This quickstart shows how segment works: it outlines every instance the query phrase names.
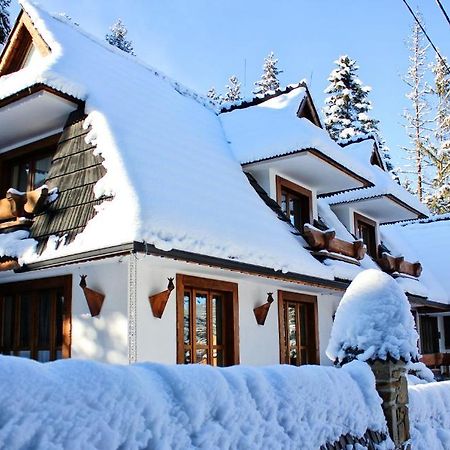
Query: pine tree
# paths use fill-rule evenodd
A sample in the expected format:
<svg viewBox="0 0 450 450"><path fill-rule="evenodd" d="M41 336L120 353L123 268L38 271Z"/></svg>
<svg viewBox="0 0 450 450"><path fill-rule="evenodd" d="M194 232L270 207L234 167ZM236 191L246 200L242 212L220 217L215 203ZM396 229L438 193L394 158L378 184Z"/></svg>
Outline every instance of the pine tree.
<svg viewBox="0 0 450 450"><path fill-rule="evenodd" d="M125 52L135 55L133 48L132 41L126 40L125 38L128 32L126 27L119 18L118 21L110 27L111 34L106 34L105 38L108 43L120 49Z"/></svg>
<svg viewBox="0 0 450 450"><path fill-rule="evenodd" d="M350 59L347 55L342 55L335 63L338 67L331 72L329 77L330 85L326 88L325 93L331 94L325 101L325 106L323 111L325 116L325 125L332 138L336 140L345 140L360 135L365 135L378 132L378 121L369 117L369 112L372 107L368 97L371 88L362 84L357 75L359 68L354 60Z"/></svg>
<svg viewBox="0 0 450 450"><path fill-rule="evenodd" d="M8 8L10 5L11 0L0 0L0 45L4 44L9 34L10 30L10 25Z"/></svg>
<svg viewBox="0 0 450 450"><path fill-rule="evenodd" d="M279 88L279 84L278 75L284 71L279 70L277 66L278 60L275 56L273 52L269 52L271 53L264 59L263 69L263 73L260 80L254 83L256 87L253 93L256 94L265 94L270 91L274 91Z"/></svg>
<svg viewBox="0 0 450 450"><path fill-rule="evenodd" d="M237 78L237 77L233 75L229 79L229 83L226 87L227 91L224 96L223 98L223 102L234 102L242 99L241 94L240 87L240 83Z"/></svg>
<svg viewBox="0 0 450 450"><path fill-rule="evenodd" d="M222 102L222 97L217 92L215 88L216 87L211 87L208 92L207 95L207 96L212 102L220 105Z"/></svg>
<svg viewBox="0 0 450 450"><path fill-rule="evenodd" d="M427 152L432 164L435 174L432 184L433 189L429 195L425 198L426 203L433 212L438 214L450 212L450 75L446 67L447 59L443 60L436 54L436 61L432 68L432 70L435 75L433 93L436 98L437 109L435 120L435 144L428 147Z"/></svg>

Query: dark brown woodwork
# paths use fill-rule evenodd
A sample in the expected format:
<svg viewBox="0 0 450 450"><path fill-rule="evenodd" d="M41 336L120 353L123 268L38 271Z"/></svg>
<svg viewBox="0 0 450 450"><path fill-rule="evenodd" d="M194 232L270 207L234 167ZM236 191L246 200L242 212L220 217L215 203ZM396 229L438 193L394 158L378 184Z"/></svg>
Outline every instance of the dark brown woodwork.
<svg viewBox="0 0 450 450"><path fill-rule="evenodd" d="M360 260L363 259L366 252L366 248L363 242L359 240L351 242L349 242L336 238L334 230L328 230L322 231L308 224L304 225L304 236L311 249L315 251L326 250L326 251L340 254Z"/></svg>
<svg viewBox="0 0 450 450"><path fill-rule="evenodd" d="M224 294L227 301L227 320L225 326L225 346L227 350L225 365L232 365L239 364L240 359L239 334L239 317L238 294L238 285L234 283L211 279L202 278L188 275L177 274L176 280L177 318L177 364L184 364L184 292L187 290L208 290Z"/></svg>
<svg viewBox="0 0 450 450"><path fill-rule="evenodd" d="M259 325L264 325L269 311L270 307L274 300L273 297L273 293L269 292L268 294L267 292L268 297L266 303L257 307L253 309L256 320Z"/></svg>
<svg viewBox="0 0 450 450"><path fill-rule="evenodd" d="M50 310L49 318L50 322L50 345L48 349L50 352L50 360L57 359L57 350L61 350L61 358L70 358L71 354L71 312L72 290L72 275L63 276L44 279L37 279L21 282L4 284L0 285L0 337L4 332L3 327L5 318L2 319L2 302L4 302L6 297L13 297L15 305L15 317L13 317L12 330L13 334L12 339L12 346L8 349L0 348L0 353L19 355L21 350L29 350L31 359L37 359L37 353L39 350L38 333L39 319L36 301L42 292L49 294ZM20 318L21 312L20 300L22 295L27 295L31 301L32 311L32 319L30 323L31 330L27 347L23 349L23 344L20 343ZM57 318L56 309L57 295L62 296L63 300L62 310L60 312L60 317L61 323L57 325ZM56 336L57 328L61 335L61 346L57 348Z"/></svg>
<svg viewBox="0 0 450 450"><path fill-rule="evenodd" d="M309 314L306 333L308 344L307 352L308 364L319 364L320 359L319 352L319 337L318 320L317 297L309 295L278 290L278 308L279 330L280 364L290 364L287 345L287 338L288 326L286 318L286 306L289 304L307 305ZM299 340L300 330L296 329L297 340Z"/></svg>
<svg viewBox="0 0 450 450"><path fill-rule="evenodd" d="M416 277L420 277L422 271L422 267L420 262L416 262L412 263L404 260L404 257L402 256L395 257L387 253L383 253L381 258L377 260L378 265L380 266L382 270L390 274L395 272L412 276Z"/></svg>
<svg viewBox="0 0 450 450"><path fill-rule="evenodd" d="M86 281L87 275L80 275L81 279L79 285L82 289L84 293L90 312L92 317L96 317L100 314L105 297L105 295L91 289L87 287Z"/></svg>
<svg viewBox="0 0 450 450"><path fill-rule="evenodd" d="M153 315L157 318L162 318L166 305L172 291L175 287L173 283L174 278L168 278L168 285L166 290L159 293L149 296L149 300Z"/></svg>
<svg viewBox="0 0 450 450"><path fill-rule="evenodd" d="M378 247L377 236L377 223L370 219L355 212L354 215L354 228L356 237L363 240L363 230L366 230L368 239L364 243L367 249L367 253L373 258L377 258L377 251Z"/></svg>
<svg viewBox="0 0 450 450"><path fill-rule="evenodd" d="M282 203L282 195L286 193L298 198L303 203L305 207L301 208L301 217L296 218L296 223L293 224L302 232L304 224L312 222L313 216L313 197L311 191L297 184L283 178L277 175L276 178L276 184L277 202L281 207Z"/></svg>
<svg viewBox="0 0 450 450"><path fill-rule="evenodd" d="M20 266L18 262L17 258L13 258L6 256L4 256L0 258L0 272L3 271L14 270L19 268Z"/></svg>
<svg viewBox="0 0 450 450"><path fill-rule="evenodd" d="M0 57L0 76L14 72L20 69L31 46L34 45L39 53L43 56L45 56L50 53L50 48L43 39L34 26L29 16L22 10L13 29Z"/></svg>

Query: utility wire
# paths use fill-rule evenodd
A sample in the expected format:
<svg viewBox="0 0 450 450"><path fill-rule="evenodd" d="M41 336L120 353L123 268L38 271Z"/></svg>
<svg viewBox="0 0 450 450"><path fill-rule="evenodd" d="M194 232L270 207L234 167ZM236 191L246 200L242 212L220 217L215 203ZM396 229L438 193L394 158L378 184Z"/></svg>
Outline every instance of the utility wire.
<svg viewBox="0 0 450 450"><path fill-rule="evenodd" d="M406 0L402 0L403 2L406 6L416 22L419 26L430 44L434 50L441 60L447 71L450 75L450 69L447 64L445 60L441 55L439 51L431 39L420 21L414 12L409 5Z"/></svg>
<svg viewBox="0 0 450 450"><path fill-rule="evenodd" d="M446 19L450 26L450 19L445 9L440 0L436 0L436 2L444 15Z"/></svg>

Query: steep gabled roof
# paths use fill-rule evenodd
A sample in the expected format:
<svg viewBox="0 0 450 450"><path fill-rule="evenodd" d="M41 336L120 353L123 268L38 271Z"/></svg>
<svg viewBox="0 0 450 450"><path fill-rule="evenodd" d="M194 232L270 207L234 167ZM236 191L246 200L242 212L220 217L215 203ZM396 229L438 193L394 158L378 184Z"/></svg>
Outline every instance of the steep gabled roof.
<svg viewBox="0 0 450 450"><path fill-rule="evenodd" d="M89 132L82 138L95 148L95 154L101 154L106 174L94 185L95 200L104 196L113 197L112 201L104 201L97 208L97 213L71 243L44 251L41 258L61 256L136 241L144 241L163 250L176 249L329 279L333 278L331 272L313 258L264 204L250 185L225 140L220 121L208 101L186 89L130 56L82 32L79 28L54 17L27 2L22 2L35 27L53 50L37 66L25 68L10 76L0 78L0 100L37 83L41 83L85 101L87 117L83 125Z"/></svg>

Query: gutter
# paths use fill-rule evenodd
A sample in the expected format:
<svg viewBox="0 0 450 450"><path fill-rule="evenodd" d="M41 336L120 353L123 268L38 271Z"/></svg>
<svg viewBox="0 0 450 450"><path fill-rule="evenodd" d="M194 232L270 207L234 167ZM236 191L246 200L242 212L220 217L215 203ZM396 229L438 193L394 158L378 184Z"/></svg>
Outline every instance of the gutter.
<svg viewBox="0 0 450 450"><path fill-rule="evenodd" d="M345 291L350 283L346 281L325 279L318 277L291 272L283 273L269 268L216 257L178 250L163 251L150 244L134 241L136 242L81 253L74 255L70 255L32 263L23 266L14 272L20 273L51 268L97 260L111 257L120 256L132 253L139 253L208 266L262 277L338 291Z"/></svg>

